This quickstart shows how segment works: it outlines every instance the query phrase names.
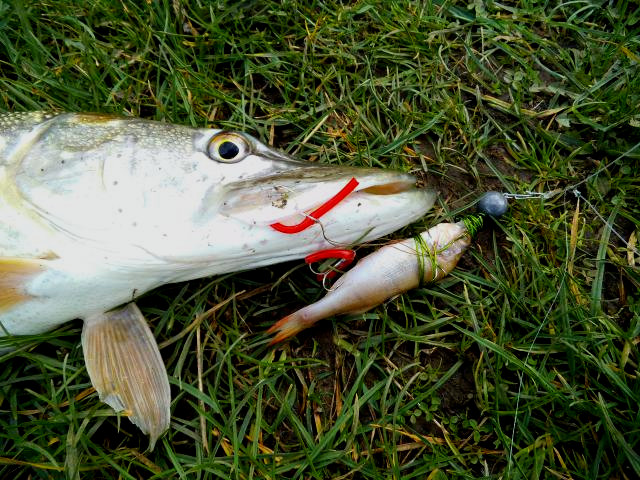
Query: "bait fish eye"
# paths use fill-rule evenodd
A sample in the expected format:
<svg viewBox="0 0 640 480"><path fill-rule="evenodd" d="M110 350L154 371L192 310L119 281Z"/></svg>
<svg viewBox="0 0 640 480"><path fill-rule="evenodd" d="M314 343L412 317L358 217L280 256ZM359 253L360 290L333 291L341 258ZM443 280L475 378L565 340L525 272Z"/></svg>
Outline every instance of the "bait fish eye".
<svg viewBox="0 0 640 480"><path fill-rule="evenodd" d="M229 132L221 132L213 137L210 142L208 148L208 155L213 159L219 162L226 163L235 163L240 161L246 157L250 152L250 146L247 140L242 136L238 134Z"/></svg>

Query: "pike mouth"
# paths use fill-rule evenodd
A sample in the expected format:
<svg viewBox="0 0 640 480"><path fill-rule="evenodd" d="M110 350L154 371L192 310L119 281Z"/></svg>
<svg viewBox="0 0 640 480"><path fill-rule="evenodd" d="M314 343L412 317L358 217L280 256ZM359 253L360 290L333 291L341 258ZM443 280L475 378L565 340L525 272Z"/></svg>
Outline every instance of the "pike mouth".
<svg viewBox="0 0 640 480"><path fill-rule="evenodd" d="M405 181L398 181L390 182L380 185L373 185L359 190L355 190L360 183L353 176L350 181L335 195L307 214L303 220L297 224L291 225L287 225L280 222L272 223L270 226L279 232L289 234L298 233L310 227L321 217L327 213L348 197L352 192L357 196L363 193L378 196L383 196L396 195L405 192L414 187L413 182Z"/></svg>
<svg viewBox="0 0 640 480"><path fill-rule="evenodd" d="M326 205L330 205L325 213L337 206L354 201L365 200L368 196L371 200L398 197L398 201L407 201L406 195L418 191L415 178L407 174L392 172L382 174L378 171L366 170L354 168L336 173L327 168L304 168L304 175L299 171L288 172L263 178L258 180L237 182L227 191L219 212L224 215L255 224L271 224L278 221L287 224L300 222L301 217L307 217Z"/></svg>

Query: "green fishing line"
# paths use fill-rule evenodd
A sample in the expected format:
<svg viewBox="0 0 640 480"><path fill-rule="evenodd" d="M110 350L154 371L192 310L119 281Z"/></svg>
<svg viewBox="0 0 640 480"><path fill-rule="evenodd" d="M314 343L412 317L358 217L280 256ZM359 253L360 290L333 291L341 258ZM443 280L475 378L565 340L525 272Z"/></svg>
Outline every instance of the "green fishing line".
<svg viewBox="0 0 640 480"><path fill-rule="evenodd" d="M422 287L425 283L425 277L426 270L425 259L428 258L431 264L431 270L433 273L432 278L434 278L437 273L438 264L437 261L437 253L433 247L432 249L423 236L420 234L414 237L418 264L418 281L419 279L418 287Z"/></svg>
<svg viewBox="0 0 640 480"><path fill-rule="evenodd" d="M437 255L441 252L436 250L435 248L431 248L423 236L420 234L414 237L415 246L418 265L419 287L422 287L425 283L426 264L425 264L427 257L431 265L432 279L436 278L438 271ZM480 229L483 228L485 213L480 213L476 214L468 214L460 220L465 226L465 228L470 237L474 238ZM450 247L447 245L440 250L443 251Z"/></svg>
<svg viewBox="0 0 640 480"><path fill-rule="evenodd" d="M428 246L421 234L415 236L414 239L416 249L418 264L418 276L419 280L418 287L422 287L425 271L424 254L428 250Z"/></svg>
<svg viewBox="0 0 640 480"><path fill-rule="evenodd" d="M461 220L464 224L467 231L473 239L484 224L484 213L479 213L477 214L470 214L465 216Z"/></svg>

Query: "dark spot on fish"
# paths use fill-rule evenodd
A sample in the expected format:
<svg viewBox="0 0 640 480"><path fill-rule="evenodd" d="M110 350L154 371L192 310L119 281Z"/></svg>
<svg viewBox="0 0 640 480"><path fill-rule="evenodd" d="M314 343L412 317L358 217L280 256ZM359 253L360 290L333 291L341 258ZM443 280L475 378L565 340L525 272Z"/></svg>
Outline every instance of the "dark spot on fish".
<svg viewBox="0 0 640 480"><path fill-rule="evenodd" d="M123 213L123 209L122 208L118 208L118 212L121 213Z"/></svg>
<svg viewBox="0 0 640 480"><path fill-rule="evenodd" d="M116 180L114 181L113 182L112 184L115 186L118 185L118 181Z"/></svg>
<svg viewBox="0 0 640 480"><path fill-rule="evenodd" d="M357 205L359 207L362 205L360 201Z"/></svg>
<svg viewBox="0 0 640 480"><path fill-rule="evenodd" d="M65 160L61 160L61 164L65 164Z"/></svg>
<svg viewBox="0 0 640 480"><path fill-rule="evenodd" d="M282 209L283 208L286 206L288 201L286 197L284 196L280 198L273 201L272 202L272 206Z"/></svg>
<svg viewBox="0 0 640 480"><path fill-rule="evenodd" d="M137 227L138 223L137 225L137 222L132 222L131 226L133 227Z"/></svg>

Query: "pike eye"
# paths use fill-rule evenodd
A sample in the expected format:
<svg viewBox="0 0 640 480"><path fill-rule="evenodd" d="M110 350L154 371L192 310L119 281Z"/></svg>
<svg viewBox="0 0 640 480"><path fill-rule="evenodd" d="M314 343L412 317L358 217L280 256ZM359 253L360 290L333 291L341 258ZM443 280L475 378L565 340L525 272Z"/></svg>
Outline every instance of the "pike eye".
<svg viewBox="0 0 640 480"><path fill-rule="evenodd" d="M222 132L213 137L209 144L208 153L211 158L219 162L226 163L235 163L240 161L246 157L250 152L250 146L247 140L242 136L238 134L227 132Z"/></svg>
<svg viewBox="0 0 640 480"><path fill-rule="evenodd" d="M226 160L231 160L235 158L239 154L240 150L238 146L234 143L230 141L223 141L218 147L218 153L220 157Z"/></svg>

